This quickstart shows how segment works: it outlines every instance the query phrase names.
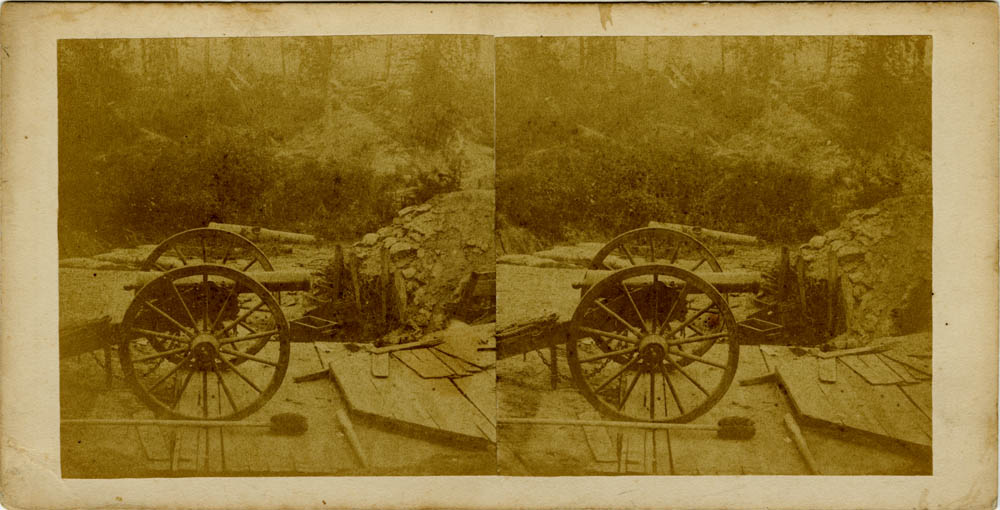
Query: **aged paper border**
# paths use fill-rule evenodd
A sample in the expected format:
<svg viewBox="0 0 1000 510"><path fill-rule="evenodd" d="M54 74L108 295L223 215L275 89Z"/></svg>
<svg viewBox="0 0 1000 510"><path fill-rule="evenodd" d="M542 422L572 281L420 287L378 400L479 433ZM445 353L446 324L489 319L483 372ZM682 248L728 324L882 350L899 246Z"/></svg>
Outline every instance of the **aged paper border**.
<svg viewBox="0 0 1000 510"><path fill-rule="evenodd" d="M990 3L897 4L815 4L617 5L611 8L611 24L602 30L598 5L301 4L297 5L29 4L7 4L0 19L2 43L2 263L0 304L2 324L0 406L2 413L2 504L8 508L137 507L250 508L532 507L733 508L993 507L996 495L997 365L997 5ZM56 41L60 38L320 35L379 34L389 33L451 33L513 35L736 35L928 34L933 36L933 117L935 396L934 477L659 477L517 478L495 477L259 478L61 480L59 450L56 212L57 208Z"/></svg>

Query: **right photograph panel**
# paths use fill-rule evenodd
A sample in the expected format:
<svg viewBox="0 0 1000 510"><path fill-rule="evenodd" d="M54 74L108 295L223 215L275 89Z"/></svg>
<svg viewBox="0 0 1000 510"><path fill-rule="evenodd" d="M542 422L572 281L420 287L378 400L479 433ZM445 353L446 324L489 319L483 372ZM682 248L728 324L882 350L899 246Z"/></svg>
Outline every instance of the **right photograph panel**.
<svg viewBox="0 0 1000 510"><path fill-rule="evenodd" d="M515 476L592 475L932 475L932 369L931 38L926 36L816 36L810 37L550 37L498 38L496 44L496 168L498 457L500 474Z"/></svg>

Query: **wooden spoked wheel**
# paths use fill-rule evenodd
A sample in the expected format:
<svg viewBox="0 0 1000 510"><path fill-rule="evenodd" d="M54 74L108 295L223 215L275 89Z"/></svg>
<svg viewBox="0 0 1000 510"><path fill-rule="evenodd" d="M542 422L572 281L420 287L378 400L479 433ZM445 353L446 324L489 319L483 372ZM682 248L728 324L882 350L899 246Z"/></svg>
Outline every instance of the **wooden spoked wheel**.
<svg viewBox="0 0 1000 510"><path fill-rule="evenodd" d="M145 260L139 268L143 271L165 271L176 268L204 264L215 264L233 268L244 272L253 270L272 272L273 267L266 255L252 242L241 235L220 229L204 227L187 230L176 234L161 242ZM266 345L266 338L257 343L246 346L245 353L255 354ZM241 364L245 359L236 359L233 364ZM278 298L280 305L280 292Z"/></svg>
<svg viewBox="0 0 1000 510"><path fill-rule="evenodd" d="M702 243L688 234L672 229L660 227L645 227L626 232L616 237L606 244L592 259L589 268L597 270L616 270L648 264L667 264L677 266L692 272L722 272L722 267L713 253ZM598 346L602 347L607 353L613 350L601 340L597 339ZM680 364L688 364L691 360L681 360ZM704 347L709 348L712 344L706 343ZM623 306L628 303L618 303Z"/></svg>
<svg viewBox="0 0 1000 510"><path fill-rule="evenodd" d="M671 229L659 227L645 227L625 232L607 243L591 260L589 269L616 270L646 264L670 264L692 271L708 271L721 272L722 268L713 253L702 243L690 235Z"/></svg>
<svg viewBox="0 0 1000 510"><path fill-rule="evenodd" d="M722 398L735 376L739 355L739 338L735 320L725 299L715 288L694 273L674 266L660 264L638 266L617 271L589 289L576 310L570 326L570 339L567 345L569 365L575 384L594 407L612 419L664 422L686 422L704 414Z"/></svg>
<svg viewBox="0 0 1000 510"><path fill-rule="evenodd" d="M253 242L238 234L223 230L205 227L187 230L176 234L161 242L141 264L140 269L144 271L165 271L180 267L201 264L216 264L234 268L244 272L253 270L262 271L273 271L273 267L267 257Z"/></svg>
<svg viewBox="0 0 1000 510"><path fill-rule="evenodd" d="M262 285L240 271L225 266L209 264L183 267L166 272L140 289L127 310L120 327L119 355L126 381L145 404L159 414L170 418L229 420L240 419L256 411L272 397L284 378L290 358L289 325L276 300ZM256 353L249 353L247 346L263 345Z"/></svg>

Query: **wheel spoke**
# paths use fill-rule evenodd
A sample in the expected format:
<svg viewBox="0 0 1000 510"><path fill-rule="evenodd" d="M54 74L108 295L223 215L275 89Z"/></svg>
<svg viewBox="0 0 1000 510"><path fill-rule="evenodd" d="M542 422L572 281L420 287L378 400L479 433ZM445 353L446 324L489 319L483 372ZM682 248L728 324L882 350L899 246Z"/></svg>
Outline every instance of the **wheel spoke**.
<svg viewBox="0 0 1000 510"><path fill-rule="evenodd" d="M190 352L181 362L176 365L166 374L156 381L154 383L152 386L148 387L147 391L152 392L164 382L173 375L189 361L192 354Z"/></svg>
<svg viewBox="0 0 1000 510"><path fill-rule="evenodd" d="M187 351L190 348L186 346L182 347L159 352L153 354L132 359L132 363L139 363L151 360L169 356Z"/></svg>
<svg viewBox="0 0 1000 510"><path fill-rule="evenodd" d="M642 374L642 370L637 370L634 376L628 386L624 395L619 402L618 411L621 411L624 407L635 386Z"/></svg>
<svg viewBox="0 0 1000 510"><path fill-rule="evenodd" d="M180 402L181 398L186 390L194 374L194 370L192 368L188 373L185 379L180 388L175 394L175 399L170 409L175 411Z"/></svg>
<svg viewBox="0 0 1000 510"><path fill-rule="evenodd" d="M727 369L728 365L724 364L691 354L688 353L679 349L674 350L670 350L669 353L674 354L678 356L718 368L723 370Z"/></svg>
<svg viewBox="0 0 1000 510"><path fill-rule="evenodd" d="M224 364L238 376L249 385L258 393L262 393L262 391L253 381L248 378L241 372L227 359L225 357L219 356L218 358L223 361Z"/></svg>
<svg viewBox="0 0 1000 510"><path fill-rule="evenodd" d="M598 299L595 299L594 302L597 306L603 310L625 326L628 330L637 336L641 336L641 331L629 323L608 307Z"/></svg>
<svg viewBox="0 0 1000 510"><path fill-rule="evenodd" d="M618 247L625 253L625 254L628 260L633 266L636 265L634 258L630 251L629 251L627 246L623 243Z"/></svg>
<svg viewBox="0 0 1000 510"><path fill-rule="evenodd" d="M254 257L250 262L250 263L243 268L242 271L245 272L252 266L256 263L257 263L257 259L255 255Z"/></svg>
<svg viewBox="0 0 1000 510"><path fill-rule="evenodd" d="M650 419L651 421L655 419L655 377L656 373L654 371L650 371L649 374L650 381L649 392L649 398L648 403L650 411Z"/></svg>
<svg viewBox="0 0 1000 510"><path fill-rule="evenodd" d="M166 269L158 263L154 262L153 265L153 267L161 272L166 272Z"/></svg>
<svg viewBox="0 0 1000 510"><path fill-rule="evenodd" d="M688 288L688 283L685 282L674 302L672 304L663 322L657 332L657 334L662 335L664 330L669 326L670 320L676 311L679 304L683 302L686 303Z"/></svg>
<svg viewBox="0 0 1000 510"><path fill-rule="evenodd" d="M679 243L674 247L674 248L671 254L670 259L670 264L674 264L676 262L679 255L680 249L681 247Z"/></svg>
<svg viewBox="0 0 1000 510"><path fill-rule="evenodd" d="M679 332L683 330L699 317L713 308L717 308L717 304L713 302L704 308L700 310L692 316L686 319L681 325L667 333L662 336L672 337Z"/></svg>
<svg viewBox="0 0 1000 510"><path fill-rule="evenodd" d="M201 247L202 251L202 257L203 263L208 263L207 256L207 250L206 246L205 235L199 236L200 238Z"/></svg>
<svg viewBox="0 0 1000 510"><path fill-rule="evenodd" d="M194 327L195 331L199 331L197 324L189 308L180 293L173 281L169 282L174 295L181 304L187 316L191 322L193 327Z"/></svg>
<svg viewBox="0 0 1000 510"><path fill-rule="evenodd" d="M262 299L258 304L238 317L234 322L230 324L220 331L220 335L224 334L234 328L241 323L248 317L266 304Z"/></svg>
<svg viewBox="0 0 1000 510"><path fill-rule="evenodd" d="M227 384L224 379L222 371L218 367L215 360L213 358L212 363L213 372L214 371L218 379L221 387L234 411L238 411L238 408ZM220 415L221 413L221 402L220 404Z"/></svg>
<svg viewBox="0 0 1000 510"><path fill-rule="evenodd" d="M173 251L178 255L183 265L188 265L187 263L187 259L181 251L178 245L174 244L172 247Z"/></svg>
<svg viewBox="0 0 1000 510"><path fill-rule="evenodd" d="M270 330L256 333L242 337L230 337L219 339L218 342L221 345L233 344L234 343L268 337L278 334L281 331L277 329Z"/></svg>
<svg viewBox="0 0 1000 510"><path fill-rule="evenodd" d="M682 403L671 380L670 379L669 374L665 366L661 364L660 366L663 377L666 384L669 388L669 390L678 408L682 415L685 414L685 411ZM666 401L665 403L665 410L666 408Z"/></svg>
<svg viewBox="0 0 1000 510"><path fill-rule="evenodd" d="M227 355L236 356L241 358L258 362L264 364L276 367L280 365L276 362L254 356L237 351L232 351L220 348L220 352Z"/></svg>
<svg viewBox="0 0 1000 510"><path fill-rule="evenodd" d="M189 337L193 338L195 336L189 332L190 328L181 324L175 319L165 312L154 305L153 305L151 301L146 301L143 306L147 306L168 320L182 331L188 334Z"/></svg>
<svg viewBox="0 0 1000 510"><path fill-rule="evenodd" d="M191 342L190 338L186 338L178 336L140 328L132 328L131 330L132 332L141 334L145 336L150 336L187 344Z"/></svg>
<svg viewBox="0 0 1000 510"><path fill-rule="evenodd" d="M588 327L580 326L578 330L585 333L602 337L620 340L628 343L635 344L639 343L638 339L625 336Z"/></svg>
<svg viewBox="0 0 1000 510"><path fill-rule="evenodd" d="M225 251L221 261L220 264L224 266L228 259L233 243L232 239L229 239L227 243Z"/></svg>
<svg viewBox="0 0 1000 510"><path fill-rule="evenodd" d="M205 369L201 371L202 377L202 414L204 418L208 418L208 373Z"/></svg>
<svg viewBox="0 0 1000 510"><path fill-rule="evenodd" d="M692 376L686 372L682 366L675 364L675 368L686 378L708 397L709 393L697 380L695 380Z"/></svg>
<svg viewBox="0 0 1000 510"><path fill-rule="evenodd" d="M222 303L216 317L213 321L210 327L207 331L214 331L216 327L221 319L223 314L225 311L226 306L236 293L236 287L238 286L234 285L227 297Z"/></svg>
<svg viewBox="0 0 1000 510"><path fill-rule="evenodd" d="M642 327L643 331L646 331L645 322L641 313L633 298L633 297L627 286L624 282L620 282L620 284L637 315L638 320Z"/></svg>
<svg viewBox="0 0 1000 510"><path fill-rule="evenodd" d="M655 238L653 235L647 236L650 252L650 256L649 263L655 263L656 260L654 244Z"/></svg>
<svg viewBox="0 0 1000 510"><path fill-rule="evenodd" d="M624 355L629 354L637 350L636 346L624 349L615 351L607 352L601 354L583 358L578 358L578 363L587 363L596 361L620 355Z"/></svg>
<svg viewBox="0 0 1000 510"><path fill-rule="evenodd" d="M713 340L730 336L728 332L722 332L724 333L719 333L674 339L666 341L667 345L672 346L699 342L709 340Z"/></svg>
<svg viewBox="0 0 1000 510"><path fill-rule="evenodd" d="M202 288L203 290L203 305L202 324L203 330L207 330L209 326L208 320L209 312L209 277L206 272L203 276Z"/></svg>
<svg viewBox="0 0 1000 510"><path fill-rule="evenodd" d="M699 268L706 260L703 256L700 259L689 271L693 272Z"/></svg>
<svg viewBox="0 0 1000 510"><path fill-rule="evenodd" d="M594 391L595 394L598 393L614 380L616 379L632 366L639 358L638 356L634 356L629 362L624 365L616 372L597 388Z"/></svg>

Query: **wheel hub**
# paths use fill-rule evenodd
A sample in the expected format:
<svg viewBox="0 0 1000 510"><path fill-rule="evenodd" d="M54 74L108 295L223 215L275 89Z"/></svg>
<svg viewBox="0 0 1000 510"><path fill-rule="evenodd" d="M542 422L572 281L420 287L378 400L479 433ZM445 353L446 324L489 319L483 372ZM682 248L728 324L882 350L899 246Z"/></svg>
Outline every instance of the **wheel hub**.
<svg viewBox="0 0 1000 510"><path fill-rule="evenodd" d="M212 335L207 333L201 333L192 340L191 354L193 363L200 369L209 370L213 368L215 359L219 348L218 340Z"/></svg>
<svg viewBox="0 0 1000 510"><path fill-rule="evenodd" d="M641 360L645 366L654 367L660 364L666 357L668 350L666 339L661 336L653 334L654 335L648 335L640 340L639 349Z"/></svg>

